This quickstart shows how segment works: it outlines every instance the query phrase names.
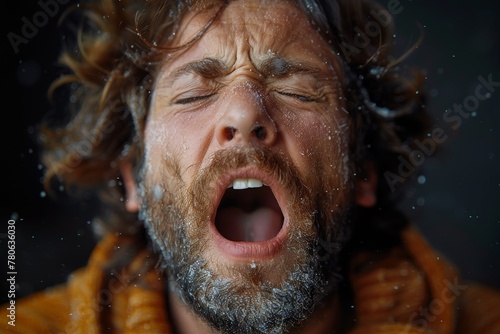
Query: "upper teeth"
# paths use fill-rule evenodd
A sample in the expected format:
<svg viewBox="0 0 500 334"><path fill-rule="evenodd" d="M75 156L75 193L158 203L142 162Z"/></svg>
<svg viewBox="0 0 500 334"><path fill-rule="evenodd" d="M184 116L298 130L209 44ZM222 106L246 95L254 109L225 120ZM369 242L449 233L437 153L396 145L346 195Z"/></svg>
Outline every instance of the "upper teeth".
<svg viewBox="0 0 500 334"><path fill-rule="evenodd" d="M262 187L263 184L261 180L255 179L235 179L231 185L228 187L232 187L234 189L238 189L257 188Z"/></svg>

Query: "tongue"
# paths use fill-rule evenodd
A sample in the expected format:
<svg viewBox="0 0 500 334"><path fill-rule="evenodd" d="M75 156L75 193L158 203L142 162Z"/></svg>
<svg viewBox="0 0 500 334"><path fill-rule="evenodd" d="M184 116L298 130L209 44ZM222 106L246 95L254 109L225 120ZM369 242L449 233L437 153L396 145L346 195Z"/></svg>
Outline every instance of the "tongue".
<svg viewBox="0 0 500 334"><path fill-rule="evenodd" d="M272 209L265 207L261 207L251 212L246 212L236 207L228 207L218 211L216 219L216 226L221 235L227 239L234 241L243 241L252 242L265 241L271 239L277 235L282 226L282 216Z"/></svg>

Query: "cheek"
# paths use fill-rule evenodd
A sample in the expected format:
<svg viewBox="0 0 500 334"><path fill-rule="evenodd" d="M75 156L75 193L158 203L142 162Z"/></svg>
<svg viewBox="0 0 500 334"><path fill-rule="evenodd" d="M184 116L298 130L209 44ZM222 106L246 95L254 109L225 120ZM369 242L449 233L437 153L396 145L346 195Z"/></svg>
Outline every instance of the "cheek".
<svg viewBox="0 0 500 334"><path fill-rule="evenodd" d="M167 166L179 168L178 172L171 169L170 174L180 172L184 179L186 173L190 173L197 168L186 168L199 165L206 149L204 144L210 138L211 128L207 119L194 115L180 115L172 114L160 117L156 115L149 120L145 131L146 160L149 164L148 168L157 173L162 172Z"/></svg>
<svg viewBox="0 0 500 334"><path fill-rule="evenodd" d="M145 170L148 175L150 181L156 183L161 183L165 178L165 174L171 172L164 167L169 165L168 161L176 161L180 156L179 148L183 145L174 139L177 138L182 138L177 128L170 126L170 123L155 115L152 115L146 124L144 140L145 146Z"/></svg>
<svg viewBox="0 0 500 334"><path fill-rule="evenodd" d="M345 171L344 165L348 152L348 123L346 119L341 117L335 118L332 116L320 116L316 113L308 113L300 115L288 115L287 119L283 121L284 127L283 133L290 153L295 163L303 175L323 173L331 174L336 171L340 170Z"/></svg>

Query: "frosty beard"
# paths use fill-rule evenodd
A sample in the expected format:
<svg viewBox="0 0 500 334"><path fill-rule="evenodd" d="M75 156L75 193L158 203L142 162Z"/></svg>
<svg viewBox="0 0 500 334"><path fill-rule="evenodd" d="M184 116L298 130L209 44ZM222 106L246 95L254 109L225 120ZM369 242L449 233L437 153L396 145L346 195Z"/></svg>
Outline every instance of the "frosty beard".
<svg viewBox="0 0 500 334"><path fill-rule="evenodd" d="M306 187L305 183L294 166L281 156L269 150L258 148L238 148L219 151L213 157L209 165L200 172L188 187L182 180L178 168L172 160L164 164L169 174L159 178L168 181L168 185L153 184L146 170L142 168L140 191L143 199L139 215L144 222L155 248L160 252L164 269L169 281L169 288L213 328L223 333L282 333L306 319L318 304L336 288L339 281L337 263L338 254L345 239L345 223L351 191L349 186L338 192L327 191L351 183L345 180L346 175L317 175L313 186ZM290 230L282 253L268 261L248 264L236 263L230 265L222 263L212 256L207 258L207 246L209 238L208 224L213 207L213 189L218 179L228 171L249 165L257 167L272 176L285 191ZM336 245L325 252L325 245Z"/></svg>

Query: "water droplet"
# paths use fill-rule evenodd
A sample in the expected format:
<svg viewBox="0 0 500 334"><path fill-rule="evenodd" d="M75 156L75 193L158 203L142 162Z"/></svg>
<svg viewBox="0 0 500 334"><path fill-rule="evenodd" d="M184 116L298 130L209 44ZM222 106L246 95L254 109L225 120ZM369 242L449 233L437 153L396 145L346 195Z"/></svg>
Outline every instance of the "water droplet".
<svg viewBox="0 0 500 334"><path fill-rule="evenodd" d="M163 198L164 190L160 185L155 185L153 188L153 195L156 200L161 200Z"/></svg>

